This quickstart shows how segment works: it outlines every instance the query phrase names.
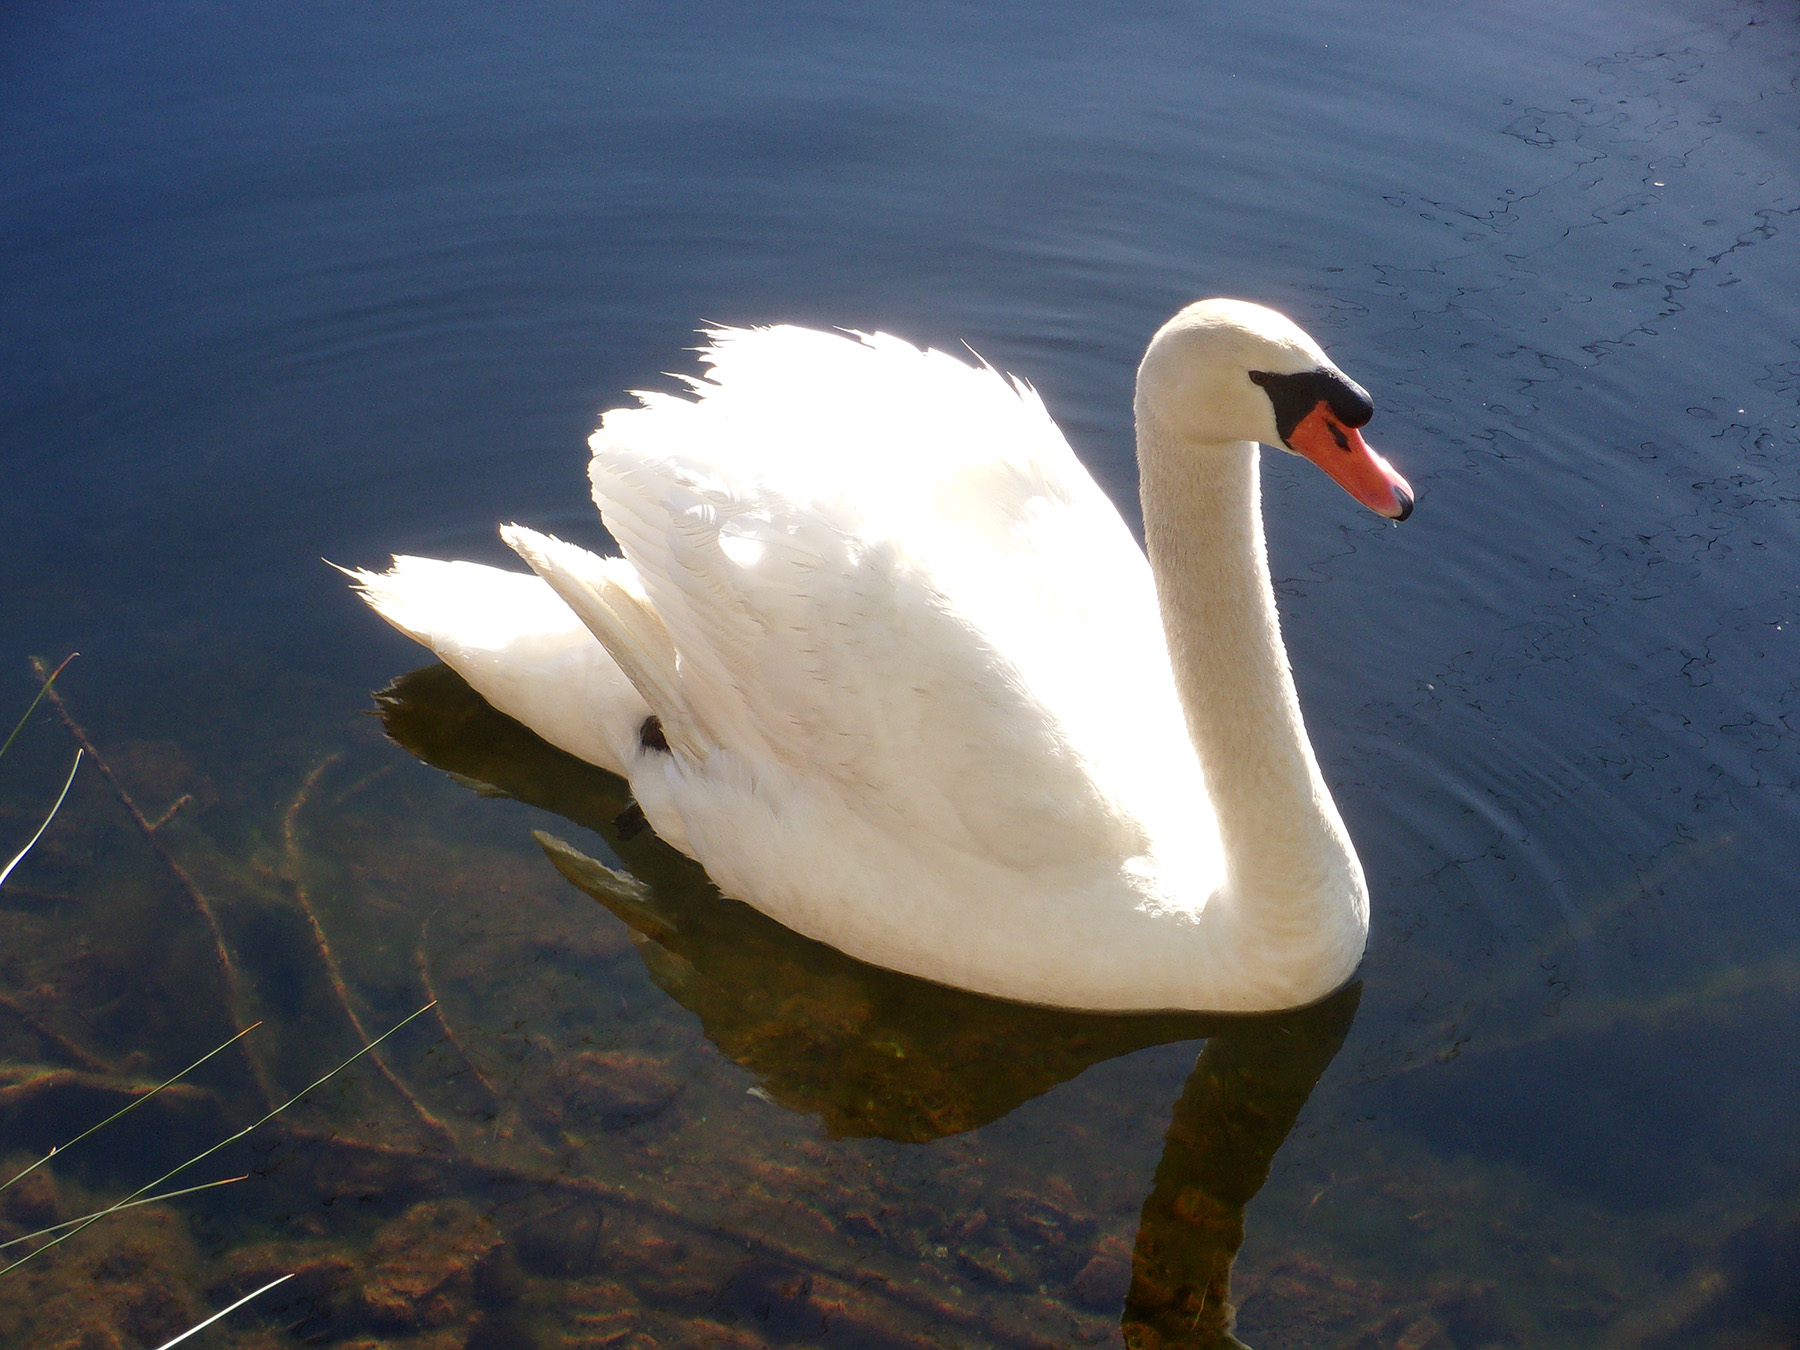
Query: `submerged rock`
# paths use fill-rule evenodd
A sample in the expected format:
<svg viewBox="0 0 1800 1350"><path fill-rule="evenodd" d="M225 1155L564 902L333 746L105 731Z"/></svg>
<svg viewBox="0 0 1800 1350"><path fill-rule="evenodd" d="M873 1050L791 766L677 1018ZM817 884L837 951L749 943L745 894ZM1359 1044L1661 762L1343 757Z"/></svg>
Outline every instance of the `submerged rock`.
<svg viewBox="0 0 1800 1350"><path fill-rule="evenodd" d="M61 1217L61 1196L54 1177L47 1168L39 1168L9 1186L4 1195L3 1211L5 1218L23 1230L31 1231L54 1224ZM22 1169L9 1163L1 1174L11 1177Z"/></svg>
<svg viewBox="0 0 1800 1350"><path fill-rule="evenodd" d="M5 1300L0 1300L0 1344L39 1347L43 1350L127 1350L162 1344L206 1315L193 1291L196 1254L184 1221L170 1212L145 1209L124 1213L9 1276Z"/></svg>
<svg viewBox="0 0 1800 1350"><path fill-rule="evenodd" d="M546 1120L565 1129L599 1128L609 1130L623 1128L659 1116L679 1095L682 1085L667 1072L662 1060L628 1051L588 1052L573 1055L557 1064L540 1101Z"/></svg>
<svg viewBox="0 0 1800 1350"><path fill-rule="evenodd" d="M603 1216L598 1206L587 1202L577 1202L527 1221L515 1232L514 1241L518 1263L535 1274L563 1278L584 1274L593 1270L599 1258Z"/></svg>
<svg viewBox="0 0 1800 1350"><path fill-rule="evenodd" d="M1115 1235L1102 1239L1071 1281L1071 1290L1078 1304L1098 1312L1116 1313L1123 1304L1130 1286L1132 1273L1131 1250L1125 1242Z"/></svg>
<svg viewBox="0 0 1800 1350"><path fill-rule="evenodd" d="M766 1259L755 1259L737 1269L712 1311L766 1339L780 1343L820 1336L825 1330L825 1316L813 1300L814 1278L809 1274Z"/></svg>
<svg viewBox="0 0 1800 1350"><path fill-rule="evenodd" d="M566 1283L559 1292L558 1309L563 1325L558 1333L545 1338L545 1344L560 1350L618 1350L655 1344L640 1332L646 1314L637 1296L624 1285L612 1280L591 1279Z"/></svg>
<svg viewBox="0 0 1800 1350"><path fill-rule="evenodd" d="M418 1203L378 1232L368 1252L364 1279L357 1295L360 1314L372 1325L400 1332L441 1327L472 1321L476 1311L476 1271L501 1245L502 1239L489 1220L465 1200L450 1200Z"/></svg>

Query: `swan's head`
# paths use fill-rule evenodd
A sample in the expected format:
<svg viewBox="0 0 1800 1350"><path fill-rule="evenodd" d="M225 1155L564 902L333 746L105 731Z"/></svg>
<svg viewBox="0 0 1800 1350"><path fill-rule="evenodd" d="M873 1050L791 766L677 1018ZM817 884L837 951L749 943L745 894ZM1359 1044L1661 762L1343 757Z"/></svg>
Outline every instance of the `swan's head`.
<svg viewBox="0 0 1800 1350"><path fill-rule="evenodd" d="M1403 478L1362 440L1359 430L1373 415L1368 393L1342 373L1309 336L1284 316L1263 306L1229 299L1209 299L1189 305L1162 327L1152 340L1138 372L1137 394L1140 408L1185 442L1207 444L1257 441L1305 456L1365 506L1390 519L1403 520L1412 512L1413 493Z"/></svg>

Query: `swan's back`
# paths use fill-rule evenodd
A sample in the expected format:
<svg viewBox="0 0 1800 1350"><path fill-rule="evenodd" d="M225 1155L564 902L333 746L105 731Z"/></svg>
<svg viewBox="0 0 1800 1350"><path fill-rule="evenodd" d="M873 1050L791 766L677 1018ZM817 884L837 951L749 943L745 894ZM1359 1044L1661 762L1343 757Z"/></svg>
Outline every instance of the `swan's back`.
<svg viewBox="0 0 1800 1350"><path fill-rule="evenodd" d="M591 442L594 496L684 663L681 687L727 748L767 756L799 777L825 776L859 814L1016 868L1110 865L1151 852L1205 854L1210 816L1175 694L1148 565L1116 511L1081 465L1033 390L993 371L883 335L859 338L784 327L714 332L701 355L708 377L688 381L692 397L640 393L640 407L609 412Z"/></svg>

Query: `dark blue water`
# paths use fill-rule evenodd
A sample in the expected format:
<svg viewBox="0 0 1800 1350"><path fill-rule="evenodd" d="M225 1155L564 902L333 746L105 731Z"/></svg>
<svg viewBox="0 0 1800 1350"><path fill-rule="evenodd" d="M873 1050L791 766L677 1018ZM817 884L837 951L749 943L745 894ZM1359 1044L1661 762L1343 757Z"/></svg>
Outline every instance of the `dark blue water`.
<svg viewBox="0 0 1800 1350"><path fill-rule="evenodd" d="M34 692L26 658L79 651L67 703L149 822L186 796L151 846L91 765L40 850L0 892L0 1155L26 1162L127 1083L175 1071L238 1014L268 1017L263 1084L294 1091L371 1034L423 1003L423 968L448 1015L396 1045L392 1066L444 1135L365 1064L296 1123L262 1199L193 1201L111 1241L175 1254L110 1283L62 1253L0 1278L10 1335L89 1324L149 1346L251 1287L249 1271L310 1264L306 1297L220 1324L212 1343L469 1345L1062 1344L1117 1338L1132 1256L1184 1157L1163 1132L1264 1098L1214 1099L1195 1029L1146 1029L1026 1071L998 1047L1090 1035L965 1009L908 1013L988 1030L938 1043L929 1088L865 1056L908 1035L849 1018L803 1085L777 1050L855 1006L915 1002L770 946L823 983L816 1014L746 1022L764 968L709 964L756 944L733 929L674 975L552 869L528 833L544 827L603 857L611 846L538 808L596 823L518 766L434 760L540 806L478 796L382 739L367 693L422 662L320 563L377 564L394 550L505 561L492 526L511 519L597 542L582 445L601 410L678 368L701 322L842 324L975 351L1036 384L1099 479L1135 520L1129 380L1148 333L1192 297L1236 294L1292 314L1377 401L1370 436L1420 491L1415 518L1390 529L1286 456L1266 466L1273 559L1307 720L1371 879L1375 935L1343 1047L1286 1073L1320 1075L1248 1209L1231 1289L1252 1346L1794 1345L1800 1134L1800 761L1800 16L1782 4L1148 6L1123 19L1079 5L359 7L11 5L0 24L0 719ZM39 1209L67 1217L146 1180L134 1156L255 1117L247 1067L66 1175ZM0 851L11 856L67 771L68 731L46 712L0 764ZM327 1134L435 1160L403 1183L389 1153L330 1154ZM170 860L216 908L233 987ZM434 1296L392 1254L416 1247L450 1282ZM1019 1070L1019 1090L981 1098L974 1084ZM1264 1053L1217 1036L1219 1064Z"/></svg>

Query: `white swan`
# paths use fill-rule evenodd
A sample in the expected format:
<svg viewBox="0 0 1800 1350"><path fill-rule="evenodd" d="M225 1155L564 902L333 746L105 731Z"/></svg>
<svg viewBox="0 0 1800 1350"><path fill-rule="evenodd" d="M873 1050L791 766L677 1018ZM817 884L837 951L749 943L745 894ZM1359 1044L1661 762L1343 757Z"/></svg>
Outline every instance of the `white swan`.
<svg viewBox="0 0 1800 1350"><path fill-rule="evenodd" d="M1138 372L1135 412L1148 560L1028 386L885 335L847 337L789 327L712 331L690 398L640 392L638 407L608 412L591 442L593 495L625 557L609 559L514 525L501 532L536 575L400 556L389 573L352 573L373 608L459 671L488 701L566 751L624 776L656 832L703 864L720 888L800 932L879 965L994 996L1085 1010L1276 1010L1315 1001L1350 978L1364 948L1369 914L1363 873L1308 743L1281 638L1262 536L1256 441L1303 453L1376 512L1404 520L1412 491L1359 437L1370 402L1291 321L1259 305L1214 299L1189 306L1155 334Z"/></svg>

